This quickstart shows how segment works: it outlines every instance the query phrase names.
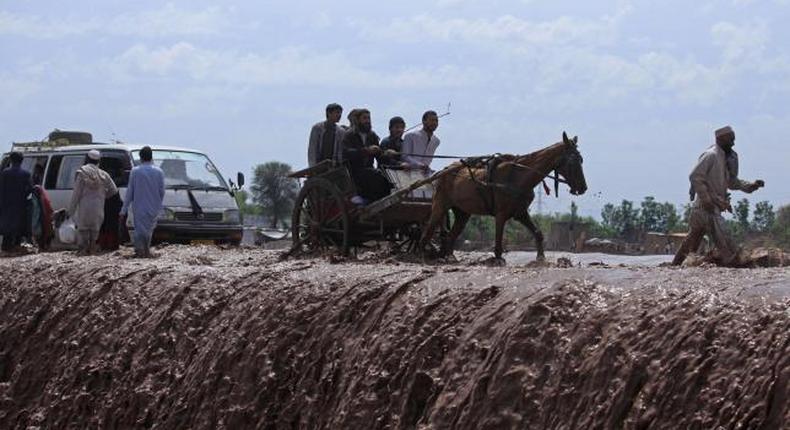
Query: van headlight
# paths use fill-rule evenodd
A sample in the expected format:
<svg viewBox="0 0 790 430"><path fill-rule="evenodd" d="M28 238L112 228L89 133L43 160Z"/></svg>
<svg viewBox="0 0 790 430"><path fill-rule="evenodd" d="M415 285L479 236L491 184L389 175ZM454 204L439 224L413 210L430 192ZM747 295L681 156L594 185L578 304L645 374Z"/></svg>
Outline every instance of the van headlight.
<svg viewBox="0 0 790 430"><path fill-rule="evenodd" d="M224 222L231 223L241 223L240 212L241 211L233 209L235 210L226 210L224 213Z"/></svg>
<svg viewBox="0 0 790 430"><path fill-rule="evenodd" d="M167 208L163 208L163 209L160 213L157 219L159 221L174 221L175 219L175 212L172 210Z"/></svg>

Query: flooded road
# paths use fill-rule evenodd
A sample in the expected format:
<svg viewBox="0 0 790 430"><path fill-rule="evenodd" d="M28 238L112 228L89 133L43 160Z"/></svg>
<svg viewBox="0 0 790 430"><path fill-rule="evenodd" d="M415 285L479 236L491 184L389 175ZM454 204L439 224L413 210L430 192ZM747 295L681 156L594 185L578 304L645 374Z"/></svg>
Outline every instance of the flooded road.
<svg viewBox="0 0 790 430"><path fill-rule="evenodd" d="M158 260L133 260L124 253L85 258L59 253L0 260L5 276L0 283L0 428L362 428L560 429L575 428L787 428L790 421L790 269L743 270L711 268L611 267L536 268L526 265L535 254L507 254L509 267L487 267L467 262L483 256L465 255L458 264L430 266L389 260L298 259L280 262L276 252L176 246L161 249Z"/></svg>

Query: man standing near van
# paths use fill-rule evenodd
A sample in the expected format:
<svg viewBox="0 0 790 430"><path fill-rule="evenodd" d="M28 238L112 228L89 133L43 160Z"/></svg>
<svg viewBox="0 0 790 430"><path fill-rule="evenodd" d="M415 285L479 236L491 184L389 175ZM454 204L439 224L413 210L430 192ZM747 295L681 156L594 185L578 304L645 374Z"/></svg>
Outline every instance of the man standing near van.
<svg viewBox="0 0 790 430"><path fill-rule="evenodd" d="M76 171L76 178L68 212L75 220L79 235L79 253L83 255L90 255L95 252L100 229L104 220L104 213L105 201L107 197L118 193L117 187L107 173L99 168L98 164L101 158L100 152L94 149L89 151L86 157L85 164Z"/></svg>
<svg viewBox="0 0 790 430"><path fill-rule="evenodd" d="M32 190L32 181L31 174L20 167L24 158L21 152L12 152L9 157L11 166L0 172L0 235L2 235L2 251L13 251L19 247L22 238L30 234L30 226L28 208L28 199Z"/></svg>
<svg viewBox="0 0 790 430"><path fill-rule="evenodd" d="M342 143L345 131L342 127L338 126L343 110L339 104L333 103L326 106L326 120L318 123L312 127L309 139L308 152L308 166L311 167L325 160L330 160L341 161L342 157Z"/></svg>
<svg viewBox="0 0 790 430"><path fill-rule="evenodd" d="M126 216L130 207L132 211L134 225L133 242L135 250L135 256L141 258L151 258L150 245L154 229L156 227L157 219L162 209L162 203L165 195L164 174L162 170L153 164L153 156L151 147L145 146L139 152L141 164L133 168L130 175L128 186L121 213L122 218Z"/></svg>

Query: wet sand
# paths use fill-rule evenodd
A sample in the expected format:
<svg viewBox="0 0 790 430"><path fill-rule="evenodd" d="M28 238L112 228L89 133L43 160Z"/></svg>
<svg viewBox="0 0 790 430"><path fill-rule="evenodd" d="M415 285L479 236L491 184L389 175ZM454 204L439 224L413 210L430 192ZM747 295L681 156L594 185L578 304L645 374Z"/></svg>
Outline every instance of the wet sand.
<svg viewBox="0 0 790 430"><path fill-rule="evenodd" d="M279 262L275 251L223 250L213 247L167 247L156 260L132 260L123 253L80 259L66 252L0 260L5 275L0 283L0 428L361 428L565 429L586 428L788 428L790 424L790 270L633 267L536 268L521 264L511 255L509 267L487 267L475 264L480 255L463 255L459 264L426 265L371 258L354 261L301 259Z"/></svg>

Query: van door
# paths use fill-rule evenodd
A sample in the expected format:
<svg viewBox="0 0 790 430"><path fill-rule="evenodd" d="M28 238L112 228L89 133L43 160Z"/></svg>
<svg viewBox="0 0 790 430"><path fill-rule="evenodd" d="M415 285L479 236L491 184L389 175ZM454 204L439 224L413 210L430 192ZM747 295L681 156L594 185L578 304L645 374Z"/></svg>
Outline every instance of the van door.
<svg viewBox="0 0 790 430"><path fill-rule="evenodd" d="M22 165L21 164L22 169L28 171L33 177L34 184L39 185L43 183L44 176L49 156L43 155L31 156L33 155L25 155Z"/></svg>
<svg viewBox="0 0 790 430"><path fill-rule="evenodd" d="M77 169L84 164L86 155L87 154L73 154L55 155L51 158L49 168L46 173L45 188L49 195L53 209L56 210L67 208L70 201L75 179Z"/></svg>

